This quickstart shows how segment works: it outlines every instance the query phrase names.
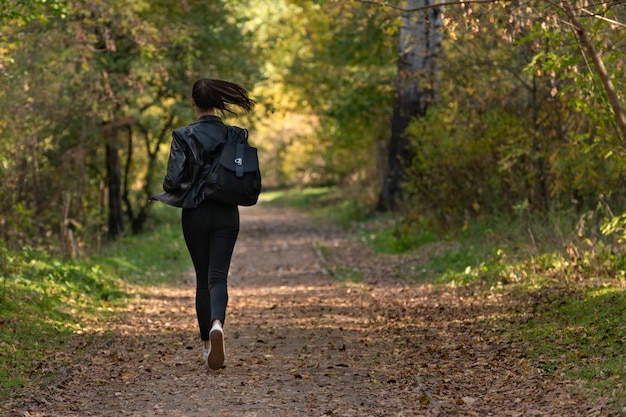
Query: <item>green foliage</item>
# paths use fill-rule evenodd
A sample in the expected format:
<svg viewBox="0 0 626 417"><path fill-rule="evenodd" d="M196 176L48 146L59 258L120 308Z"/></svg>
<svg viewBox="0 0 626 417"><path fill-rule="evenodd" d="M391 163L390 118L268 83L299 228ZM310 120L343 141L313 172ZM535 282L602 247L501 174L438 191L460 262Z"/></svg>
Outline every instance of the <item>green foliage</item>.
<svg viewBox="0 0 626 417"><path fill-rule="evenodd" d="M6 21L23 25L36 20L43 21L47 21L50 16L57 17L65 17L69 12L69 5L67 0L0 0L0 24Z"/></svg>
<svg viewBox="0 0 626 417"><path fill-rule="evenodd" d="M621 192L624 162L621 141L613 126L613 115L587 57L582 57L569 29L561 24L558 9L547 3L528 2L533 8L509 8L503 5L486 6L478 5L447 10L449 20L445 64L441 68L440 100L425 117L415 120L407 131L412 138L415 157L407 176L406 188L410 196L407 211L425 211L434 222L447 227L461 226L471 217L512 213L521 202L525 202L531 211L544 214L553 208L586 210L594 207L600 195L613 195L616 200ZM585 19L600 46L605 61L615 63L608 68L616 80L623 64L616 62L622 54L615 43L624 29L601 19Z"/></svg>
<svg viewBox="0 0 626 417"><path fill-rule="evenodd" d="M233 16L240 2L215 2L163 0L152 2L120 0L105 2L85 2L81 0L63 1L21 1L9 10L16 13L47 14L47 19L35 19L23 27L5 24L0 52L0 74L4 87L0 97L0 149L0 174L3 179L0 189L0 235L15 251L25 245L46 245L69 254L68 240L74 239L77 246L87 250L100 244L107 231L108 203L105 199L110 182L119 178L126 221L132 233L139 231L147 219L147 198L161 187L171 129L194 120L189 100L189 90L193 81L202 76L220 77L251 85L258 73L248 44L251 34L242 30L241 19ZM114 164L104 145L116 150L121 163ZM11 215L14 207L21 207L25 215ZM47 12L62 4L63 14Z"/></svg>
<svg viewBox="0 0 626 417"><path fill-rule="evenodd" d="M231 121L252 126L251 142L260 147L265 184L270 186L311 184L340 186L358 185L353 193L332 192L315 202L320 216L340 216L344 225L369 216L384 165L396 74L399 12L392 8L356 2L297 0L215 1L185 0L86 2L24 0L3 9L30 22L13 28L5 14L0 52L0 74L4 84L0 96L0 235L11 250L47 245L69 255L73 238L79 252L89 253L100 247L107 228L107 173L105 143L118 148L126 221L137 232L148 218L147 197L159 189L165 166L170 130L194 119L188 101L190 83L199 75L233 79L250 88L259 103L257 115ZM451 232L482 216L515 216L522 206L526 216L543 215L550 210L586 210L595 206L599 193L622 199L624 156L605 97L588 57L583 57L556 3L528 0L519 9L502 2L446 8L445 47L441 56L438 103L408 129L415 155L406 177L407 198L392 233L371 240L386 251L400 251L430 243L429 230ZM624 13L620 8L597 5L598 17L584 20L619 92L624 90L622 28L609 20L623 21ZM608 221L605 231L620 228L616 219Z"/></svg>
<svg viewBox="0 0 626 417"><path fill-rule="evenodd" d="M476 123L473 119L476 113L463 111L457 106L446 108L431 108L426 117L418 119L406 130L415 138L413 142L415 154L413 163L408 172L407 189L418 203L414 207L428 212L433 219L443 225L458 225L463 223L468 216L474 216L484 213L497 213L510 210L510 204L523 198L526 191L524 183L520 184L516 179L521 173L515 165L517 160L528 157L529 139L523 128L524 120L495 108L489 110L482 115L483 123Z"/></svg>
<svg viewBox="0 0 626 417"><path fill-rule="evenodd" d="M326 204L315 211L315 216L316 216L322 219L329 219L344 227L348 227L362 220L368 216L370 211L370 204L367 204L367 200L354 196L343 197L339 194L341 190L336 190L333 198Z"/></svg>
<svg viewBox="0 0 626 417"><path fill-rule="evenodd" d="M284 186L339 184L356 182L372 184L377 178L378 165L373 161L387 133L387 123L391 113L392 86L395 70L395 39L384 32L386 27L392 25L393 15L353 2L309 1L263 1L264 7L250 8L248 12L251 16L248 26L258 34L257 41L268 63L263 70L266 80L257 86L255 93L261 100L261 109L267 117L259 121L260 134L266 137L263 149L274 157L275 170L268 172L266 177L275 185Z"/></svg>
<svg viewBox="0 0 626 417"><path fill-rule="evenodd" d="M512 286L539 288L556 284L561 285L607 280L621 282L626 278L626 250L620 242L621 236L606 236L601 231L606 228L606 201L595 210L583 213L558 211L544 217L534 215L520 208L516 216L485 216L468 220L463 226L455 229L437 227L425 217L406 218L387 216L371 216L355 217L350 225L358 233L360 241L373 249L374 253L383 255L396 254L415 260L413 265L409 262L404 275L419 282L431 281L454 286L477 285L481 287L494 289ZM344 210L339 203L332 206L334 214L327 219L342 219L349 211L341 215Z"/></svg>
<svg viewBox="0 0 626 417"><path fill-rule="evenodd" d="M623 213L619 215L613 215L604 218L601 230L604 235L611 236L616 236L619 242L622 243L626 241L626 213Z"/></svg>

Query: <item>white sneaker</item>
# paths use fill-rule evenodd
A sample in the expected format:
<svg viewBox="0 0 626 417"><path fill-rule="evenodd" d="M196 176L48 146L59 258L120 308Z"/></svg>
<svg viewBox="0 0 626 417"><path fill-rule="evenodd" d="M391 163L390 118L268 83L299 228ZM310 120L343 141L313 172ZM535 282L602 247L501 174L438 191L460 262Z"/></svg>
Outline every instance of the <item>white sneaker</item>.
<svg viewBox="0 0 626 417"><path fill-rule="evenodd" d="M208 354L207 359L207 363L209 368L215 370L220 369L224 363L225 353L224 335L223 330L219 323L216 322L212 327L210 332L209 337L211 344Z"/></svg>

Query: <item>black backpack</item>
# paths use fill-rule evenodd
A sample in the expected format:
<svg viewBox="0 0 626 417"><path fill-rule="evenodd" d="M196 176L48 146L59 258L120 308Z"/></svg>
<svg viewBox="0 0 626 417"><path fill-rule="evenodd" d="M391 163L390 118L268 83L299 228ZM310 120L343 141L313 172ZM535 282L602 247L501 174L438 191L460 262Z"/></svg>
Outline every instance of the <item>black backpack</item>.
<svg viewBox="0 0 626 417"><path fill-rule="evenodd" d="M234 205L251 206L257 203L262 187L257 148L248 145L248 130L233 126L228 126L226 141L222 146L219 154L212 163L205 179L205 186L204 193L207 198Z"/></svg>

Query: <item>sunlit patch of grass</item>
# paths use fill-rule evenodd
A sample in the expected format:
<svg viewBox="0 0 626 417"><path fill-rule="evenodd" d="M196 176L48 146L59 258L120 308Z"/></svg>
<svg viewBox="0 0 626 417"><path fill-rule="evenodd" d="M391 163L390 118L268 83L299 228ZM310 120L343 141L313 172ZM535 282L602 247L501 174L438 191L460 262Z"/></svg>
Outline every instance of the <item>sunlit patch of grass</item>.
<svg viewBox="0 0 626 417"><path fill-rule="evenodd" d="M179 231L172 231L168 224L158 229L141 236L141 243L133 239L125 239L112 245L102 254L91 259L106 268L107 272L133 284L147 284L156 285L170 282L191 265L183 237Z"/></svg>
<svg viewBox="0 0 626 417"><path fill-rule="evenodd" d="M322 219L326 219L344 227L349 227L355 224L355 222L362 221L368 214L368 208L364 202L356 199L347 199L342 201L337 201L331 204L319 207L313 213L315 217Z"/></svg>
<svg viewBox="0 0 626 417"><path fill-rule="evenodd" d="M368 243L373 248L376 253L389 254L395 254L404 253L411 250L414 250L426 244L439 241L441 238L432 232L426 231L411 233L399 233L397 229L382 229L378 230L370 231L364 233L362 239Z"/></svg>
<svg viewBox="0 0 626 417"><path fill-rule="evenodd" d="M0 394L7 396L23 386L54 378L59 367L67 365L68 355L58 354L70 348L74 356L82 350L75 344L67 348L74 336L85 333L84 329L92 327L99 320L106 319L109 309L123 294L114 277L109 276L98 266L83 262L63 262L42 251L26 248L19 252L11 252L2 247L3 268L4 272L0 300Z"/></svg>
<svg viewBox="0 0 626 417"><path fill-rule="evenodd" d="M367 218L371 211L368 205L367 199L359 198L359 196L353 196L346 194L346 190L336 187L317 187L313 188L293 189L288 190L272 191L264 195L264 201L273 206L289 207L307 210L311 216L317 219L322 219L344 227L348 227Z"/></svg>
<svg viewBox="0 0 626 417"><path fill-rule="evenodd" d="M309 209L313 207L317 207L329 194L334 189L330 187L318 187L314 188L303 188L267 191L262 192L262 201L266 202L271 205L304 209Z"/></svg>
<svg viewBox="0 0 626 417"><path fill-rule="evenodd" d="M610 397L613 402L612 408L619 410L626 406L626 291L622 288L605 285L600 287L579 287L561 291L551 288L543 288L537 295L537 310L529 321L511 330L510 337L516 340L524 340L528 355L544 364L544 368L562 378L585 381L586 388L590 389L600 396Z"/></svg>
<svg viewBox="0 0 626 417"><path fill-rule="evenodd" d="M137 236L128 236L111 243L98 255L92 257L90 261L99 264L111 275L118 277L128 283L157 285L170 282L191 266L191 262L185 244L180 223L181 210L160 204L153 207L153 216L147 225L145 232Z"/></svg>

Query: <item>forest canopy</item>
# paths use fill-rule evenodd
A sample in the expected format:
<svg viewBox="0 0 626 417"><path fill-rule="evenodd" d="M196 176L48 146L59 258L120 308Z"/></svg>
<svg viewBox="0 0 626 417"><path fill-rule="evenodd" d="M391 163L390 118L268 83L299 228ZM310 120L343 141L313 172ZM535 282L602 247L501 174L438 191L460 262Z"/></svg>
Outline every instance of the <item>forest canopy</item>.
<svg viewBox="0 0 626 417"><path fill-rule="evenodd" d="M73 256L125 233L140 233L150 215L149 196L160 191L172 129L194 120L189 98L191 82L200 77L229 79L247 87L259 104L255 114L225 120L249 127L253 144L260 148L265 188L328 184L347 188L366 207L392 208L404 216L442 227L455 227L474 217L529 212L539 215L554 210L588 211L601 203L611 218L623 211L625 125L624 120L626 12L621 1L579 0L446 1L254 0L243 1L157 0L24 0L16 2L0 1L0 75L3 87L0 91L0 231L4 245L14 250L26 245L49 247ZM402 82L422 100L417 111L399 100ZM386 205L379 204L394 165L395 189ZM428 27L429 38L413 43L409 29Z"/></svg>

